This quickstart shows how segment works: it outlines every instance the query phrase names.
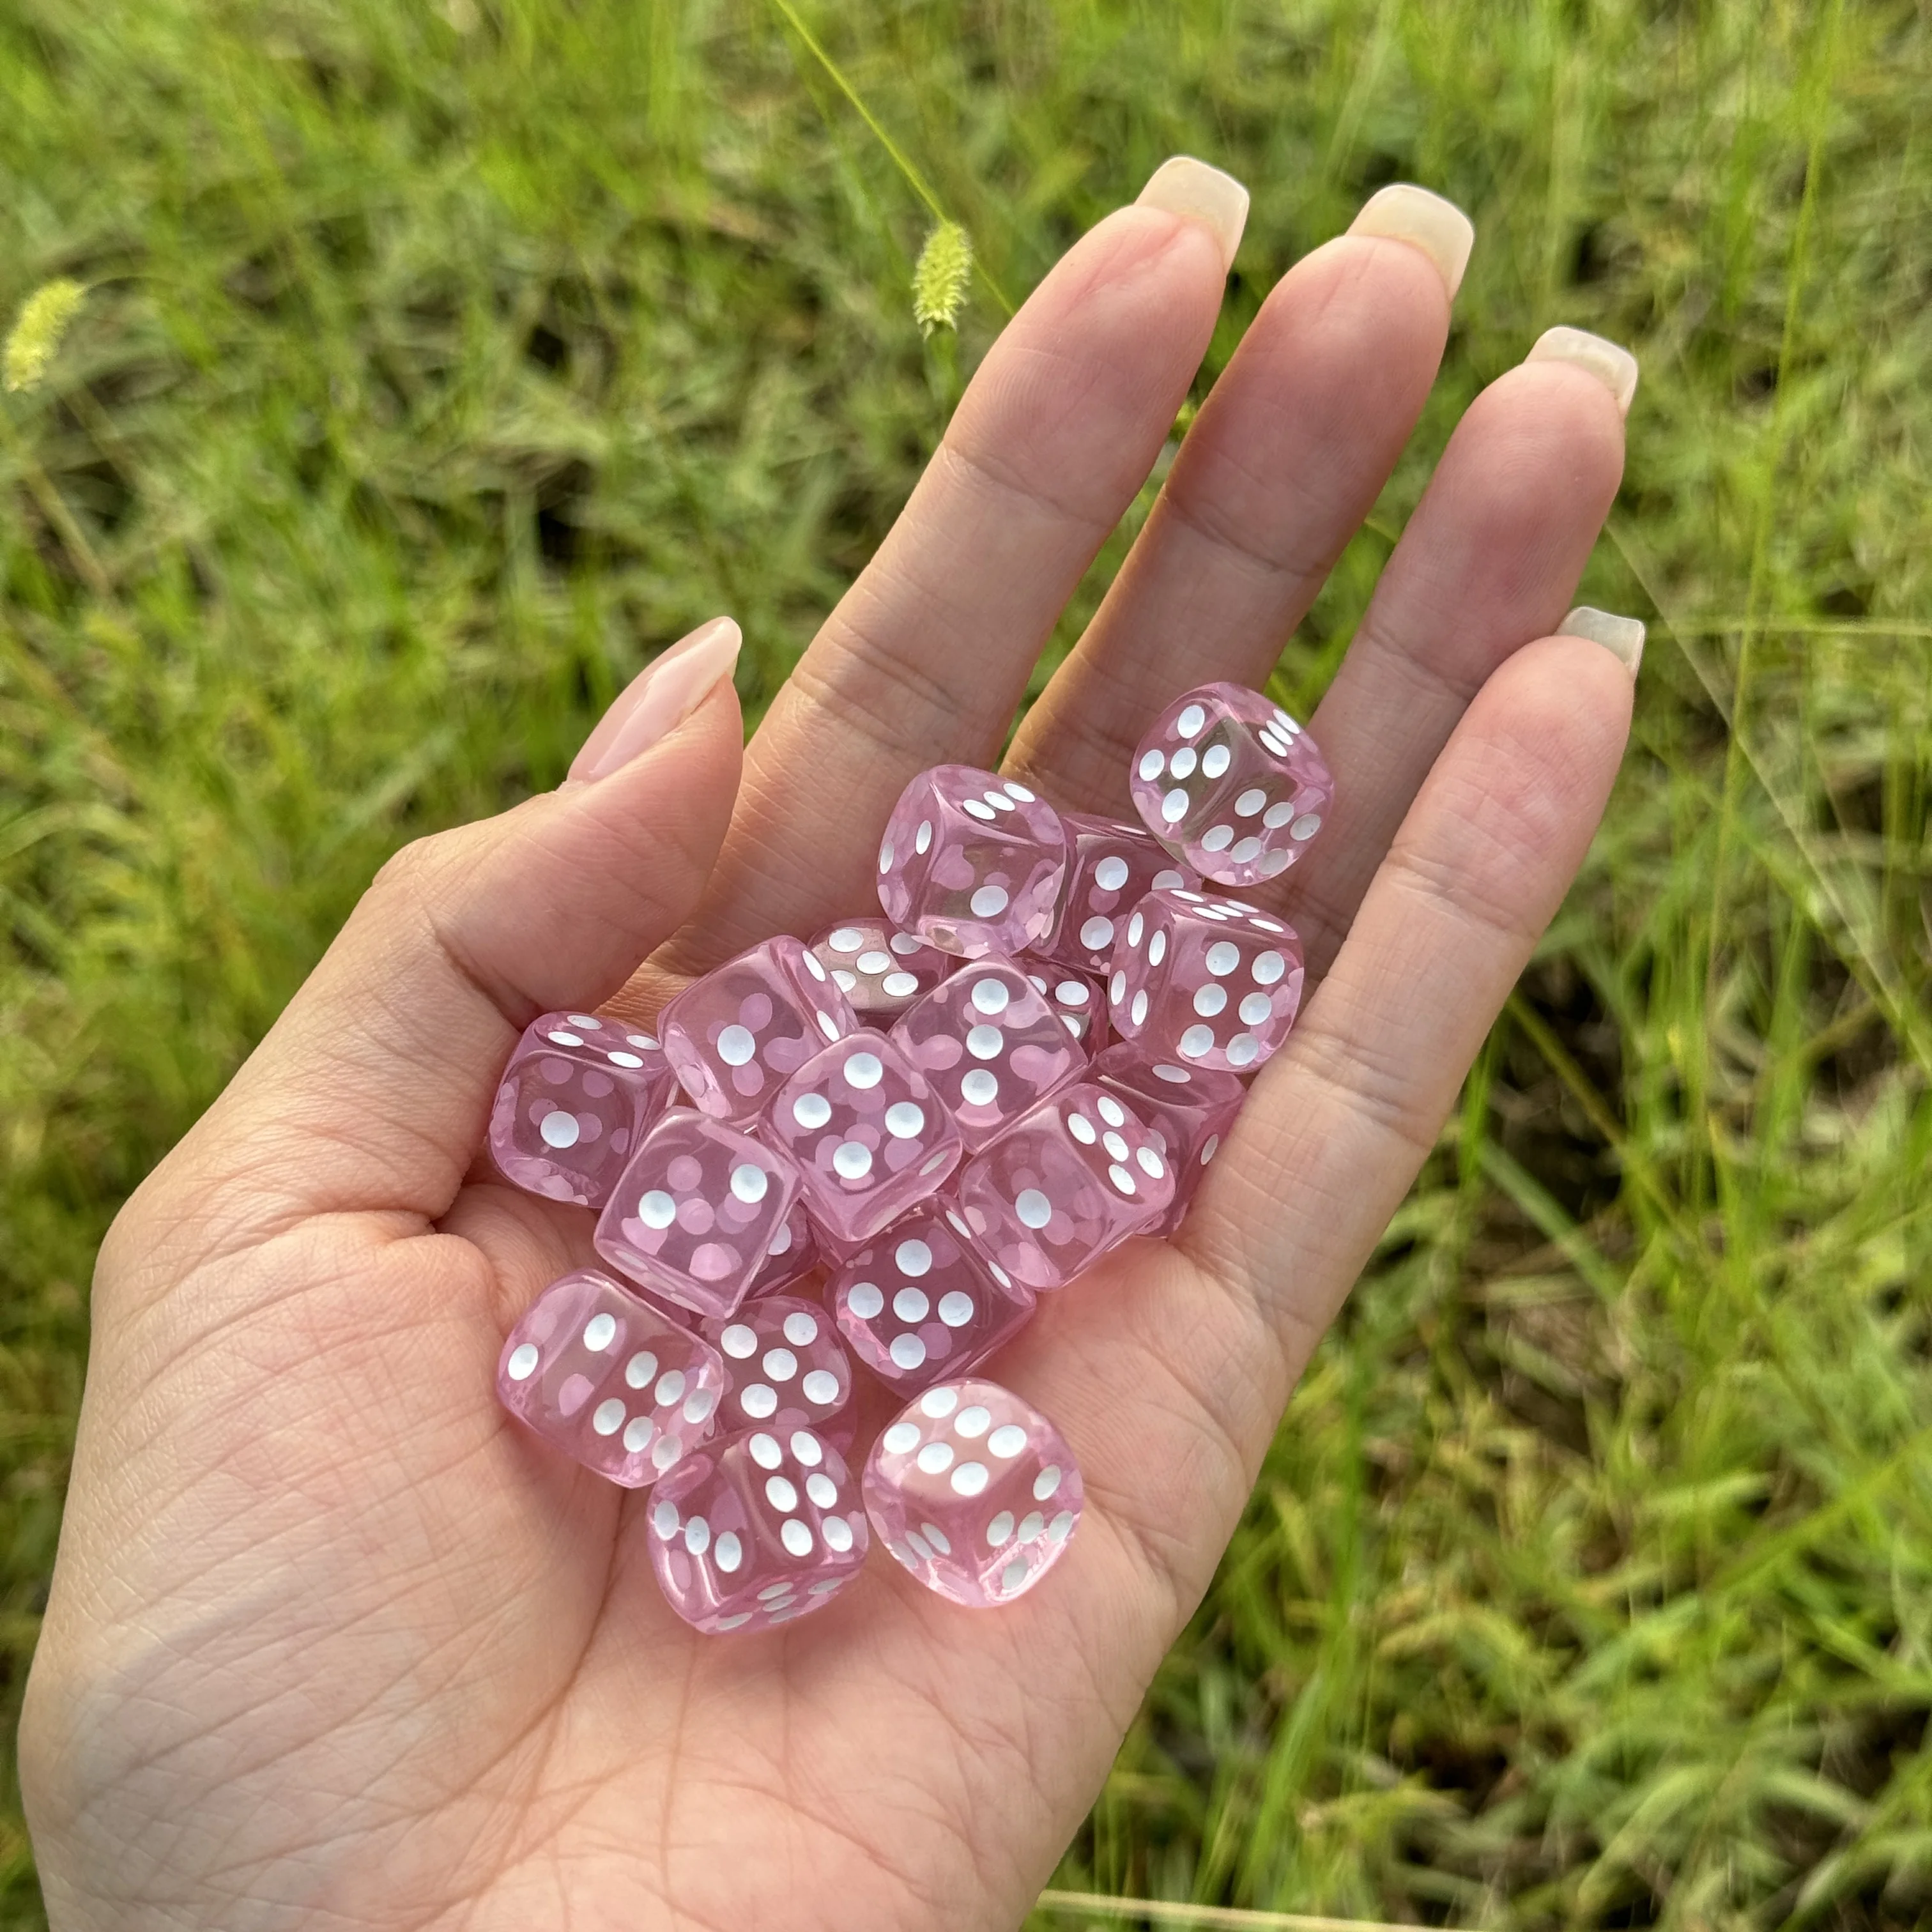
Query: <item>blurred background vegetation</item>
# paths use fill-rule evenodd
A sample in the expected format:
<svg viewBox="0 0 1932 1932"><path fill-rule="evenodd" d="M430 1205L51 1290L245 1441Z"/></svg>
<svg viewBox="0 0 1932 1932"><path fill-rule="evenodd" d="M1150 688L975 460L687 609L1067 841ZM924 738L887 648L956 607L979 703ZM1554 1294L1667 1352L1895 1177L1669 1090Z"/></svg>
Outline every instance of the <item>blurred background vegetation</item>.
<svg viewBox="0 0 1932 1932"><path fill-rule="evenodd" d="M1456 413L1554 322L1598 329L1642 357L1627 482L1584 595L1651 622L1633 751L1593 859L1472 1076L1461 1110L1298 1396L1215 1589L1167 1664L1058 1884L1070 1889L1484 1927L1912 1927L1932 1913L1932 1206L1928 952L1932 952L1932 15L1922 0L802 0L802 14L1008 292L1024 292L1068 241L1178 149L1238 172L1255 202L1203 391L1276 276L1390 178L1423 181L1469 209L1480 233L1442 382L1408 460L1282 662L1287 688L1313 700ZM398 842L556 782L596 711L655 647L720 608L745 625L741 688L754 713L885 530L1000 317L979 284L953 336L914 326L908 277L932 216L777 10L748 0L7 0L0 8L0 312L57 274L90 290L44 387L0 398L0 1678L15 1708L56 1536L94 1245L119 1200L217 1091ZM0 1924L40 1922L16 1790L0 1776ZM1136 519L1130 518L1061 629L1074 636ZM1042 1907L1040 1928L1100 1923L1078 1908Z"/></svg>

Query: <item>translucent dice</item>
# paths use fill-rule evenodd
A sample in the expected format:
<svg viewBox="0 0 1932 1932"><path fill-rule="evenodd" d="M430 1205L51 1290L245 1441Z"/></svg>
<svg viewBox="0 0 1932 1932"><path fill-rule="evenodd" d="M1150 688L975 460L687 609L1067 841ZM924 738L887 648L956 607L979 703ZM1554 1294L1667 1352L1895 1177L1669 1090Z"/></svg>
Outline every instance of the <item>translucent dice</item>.
<svg viewBox="0 0 1932 1932"><path fill-rule="evenodd" d="M882 916L866 916L843 921L826 928L810 942L810 949L849 1000L857 1017L868 1025L888 1026L916 999L936 986L959 964L957 956L937 950L909 934L896 931Z"/></svg>
<svg viewBox="0 0 1932 1932"><path fill-rule="evenodd" d="M1142 826L1080 814L1064 813L1061 817L1069 837L1070 856L1058 928L1042 956L1077 970L1106 976L1119 924L1148 890L1196 886L1200 880Z"/></svg>
<svg viewBox="0 0 1932 1932"><path fill-rule="evenodd" d="M1088 1076L1093 1084L1116 1095L1160 1137L1162 1150L1174 1177L1174 1193L1168 1208L1144 1231L1154 1237L1166 1237L1178 1228L1195 1190L1239 1114L1246 1090L1236 1075L1202 1066L1149 1060L1136 1042L1122 1042L1107 1049L1094 1060Z"/></svg>
<svg viewBox="0 0 1932 1932"><path fill-rule="evenodd" d="M850 1445L856 1430L850 1365L824 1308L798 1298L773 1294L748 1304L734 1317L703 1324L700 1332L719 1353L725 1387L718 1406L719 1426L726 1432L762 1426L784 1432L802 1426L813 1429L842 1448Z"/></svg>

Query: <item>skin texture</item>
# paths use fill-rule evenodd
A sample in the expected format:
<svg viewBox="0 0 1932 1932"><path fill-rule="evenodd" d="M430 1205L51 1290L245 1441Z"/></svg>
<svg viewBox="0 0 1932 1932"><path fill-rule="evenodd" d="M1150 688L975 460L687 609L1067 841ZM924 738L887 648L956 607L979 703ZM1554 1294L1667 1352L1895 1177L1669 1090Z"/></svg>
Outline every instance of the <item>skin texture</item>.
<svg viewBox="0 0 1932 1932"><path fill-rule="evenodd" d="M1324 975L1171 1245L1134 1243L1042 1308L993 1371L1059 1422L1085 1472L1087 1515L1053 1576L1010 1611L974 1614L926 1593L882 1555L826 1611L758 1638L698 1638L662 1604L646 1556L647 1493L628 1496L549 1454L502 1414L490 1388L502 1335L550 1279L590 1259L590 1216L513 1192L476 1162L490 1095L518 1030L539 1010L604 1001L646 1014L668 987L774 929L806 930L869 902L877 833L904 782L927 764L993 757L1058 608L1153 464L1209 338L1222 286L1217 248L1196 223L1137 207L1108 217L1058 266L988 357L904 512L744 750L728 686L628 766L408 849L384 870L312 978L224 1096L130 1201L104 1244L94 1292L94 1341L61 1553L20 1740L27 1806L56 1928L996 1928L1017 1924L1093 1798L1160 1655L1205 1588L1293 1385L1453 1105L1462 1074L1584 854L1625 742L1630 680L1601 646L1552 636L1618 482L1622 425L1609 392L1579 368L1542 364L1502 377L1460 427L1312 729L1335 767L1339 800L1322 842L1280 890ZM1206 678L1260 679L1392 466L1436 372L1449 304L1428 260L1401 241L1343 237L1284 277L1196 422L1113 593L1018 737L1010 765L1063 805L1125 808L1125 750L1157 704Z"/></svg>

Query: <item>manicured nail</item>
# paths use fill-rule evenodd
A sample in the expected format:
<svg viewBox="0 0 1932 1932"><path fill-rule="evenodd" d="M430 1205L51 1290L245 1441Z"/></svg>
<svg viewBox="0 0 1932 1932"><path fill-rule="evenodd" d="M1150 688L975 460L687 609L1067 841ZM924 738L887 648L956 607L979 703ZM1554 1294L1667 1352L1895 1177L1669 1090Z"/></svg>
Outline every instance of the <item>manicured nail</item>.
<svg viewBox="0 0 1932 1932"><path fill-rule="evenodd" d="M610 706L572 762L566 783L593 782L622 767L683 722L734 669L742 643L739 626L730 617L720 616L698 628L647 664Z"/></svg>
<svg viewBox="0 0 1932 1932"><path fill-rule="evenodd" d="M1159 208L1203 224L1214 236L1221 250L1224 272L1232 266L1245 224L1250 203L1249 191L1231 176L1192 157L1176 156L1165 162L1152 176L1136 199L1138 204Z"/></svg>
<svg viewBox="0 0 1932 1932"><path fill-rule="evenodd" d="M1627 416L1638 383L1639 370L1636 358L1629 350L1603 338L1573 327L1558 326L1544 332L1525 358L1526 363L1554 360L1570 362L1598 378L1610 392L1622 415Z"/></svg>
<svg viewBox="0 0 1932 1932"><path fill-rule="evenodd" d="M1450 201L1419 186L1403 183L1386 186L1370 197L1349 226L1348 233L1398 239L1420 249L1436 266L1451 300L1460 287L1473 244L1475 230L1468 217Z"/></svg>
<svg viewBox="0 0 1932 1932"><path fill-rule="evenodd" d="M1646 626L1641 620L1586 606L1574 608L1558 627L1559 634L1582 638L1604 646L1624 664L1634 679L1638 673L1646 637Z"/></svg>

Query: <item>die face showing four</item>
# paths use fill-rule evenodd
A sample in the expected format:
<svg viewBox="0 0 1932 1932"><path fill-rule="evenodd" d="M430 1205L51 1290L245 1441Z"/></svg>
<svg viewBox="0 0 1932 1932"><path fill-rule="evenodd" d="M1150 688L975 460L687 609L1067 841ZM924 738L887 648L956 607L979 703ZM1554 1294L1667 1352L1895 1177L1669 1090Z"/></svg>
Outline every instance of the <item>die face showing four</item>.
<svg viewBox="0 0 1932 1932"><path fill-rule="evenodd" d="M1321 752L1298 723L1261 694L1233 684L1216 683L1184 694L1165 710L1139 745L1129 779L1136 808L1154 837L1207 878L1226 885L1244 885L1277 877L1300 858L1330 808L1333 781Z"/></svg>
<svg viewBox="0 0 1932 1932"><path fill-rule="evenodd" d="M565 1276L547 1288L512 1330L500 1358L496 1385L503 1406L542 1438L586 1467L628 1488L648 1485L712 1437L726 1383L722 1358L710 1344L637 1298L607 1276L587 1269Z"/></svg>
<svg viewBox="0 0 1932 1932"><path fill-rule="evenodd" d="M810 1429L842 1449L849 1448L857 1428L850 1365L825 1309L800 1298L774 1294L746 1304L734 1318L704 1322L699 1331L718 1353L725 1387L718 1406L719 1428L728 1432L762 1426L786 1435L795 1429Z"/></svg>
<svg viewBox="0 0 1932 1932"><path fill-rule="evenodd" d="M890 818L879 853L880 902L891 923L942 951L970 958L996 952L1010 956L1045 941L1052 935L1067 860L1067 838L1058 814L1026 787L988 772L963 766L939 766L922 773L906 788Z"/></svg>
<svg viewBox="0 0 1932 1932"><path fill-rule="evenodd" d="M1144 1231L1151 1237L1164 1238L1178 1229L1198 1184L1239 1114L1246 1096L1245 1085L1235 1075L1199 1066L1150 1060L1136 1042L1120 1042L1096 1057L1089 1075L1094 1084L1114 1094L1159 1136L1174 1182L1174 1196L1167 1210Z"/></svg>
<svg viewBox="0 0 1932 1932"><path fill-rule="evenodd" d="M1034 988L1046 998L1070 1036L1091 1057L1112 1042L1106 1018L1106 979L1104 974L1094 976L1033 956L1024 956L1018 962Z"/></svg>
<svg viewBox="0 0 1932 1932"><path fill-rule="evenodd" d="M1152 890L1198 886L1200 880L1190 868L1182 864L1142 826L1081 814L1062 813L1069 839L1069 862L1057 930L1049 944L1038 950L1041 956L1082 973L1106 977L1119 926L1139 899Z"/></svg>
<svg viewBox="0 0 1932 1932"><path fill-rule="evenodd" d="M770 1628L820 1609L858 1575L869 1546L869 1532L860 1487L837 1448L813 1430L774 1428L742 1431L694 1455L657 1488L649 1510L650 1558L664 1595L680 1617L706 1634Z"/></svg>
<svg viewBox="0 0 1932 1932"><path fill-rule="evenodd" d="M862 1483L865 1504L874 1528L892 1556L929 1588L968 1607L992 1607L1010 1603L1036 1583L1063 1552L1080 1519L1084 1493L1080 1472L1064 1438L1045 1416L999 1385L979 1378L938 1384L910 1403L882 1434L866 1466Z"/></svg>
<svg viewBox="0 0 1932 1932"><path fill-rule="evenodd" d="M824 1259L802 1200L796 1200L767 1247L766 1258L751 1281L744 1296L747 1301L779 1292L811 1274Z"/></svg>
<svg viewBox="0 0 1932 1932"><path fill-rule="evenodd" d="M614 1187L592 1238L598 1254L657 1297L707 1316L726 1316L737 1307L766 1262L799 1191L797 1172L788 1158L732 1128L686 1108L665 1113L646 1133Z"/></svg>
<svg viewBox="0 0 1932 1932"><path fill-rule="evenodd" d="M812 951L849 1000L856 1016L866 1025L887 1027L920 998L939 984L959 963L957 957L926 945L910 934L896 932L886 920L874 914L842 921L824 930L809 943Z"/></svg>
<svg viewBox="0 0 1932 1932"><path fill-rule="evenodd" d="M1001 1138L968 1162L956 1188L957 1205L979 1252L1036 1291L1062 1287L1113 1246L1157 1222L1172 1204L1173 1176L1156 1136L1120 1099L1082 1080L1063 1089L1016 1122Z"/></svg>
<svg viewBox="0 0 1932 1932"><path fill-rule="evenodd" d="M670 1102L677 1084L656 1038L612 1019L584 1013L544 1014L526 1029L511 1056L493 1105L487 1141L492 1158L505 1178L528 1192L580 1205L602 1208L639 1136Z"/></svg>
<svg viewBox="0 0 1932 1932"><path fill-rule="evenodd" d="M693 984L666 1006L659 1019L664 1054L698 1111L740 1126L748 1124L766 1106L775 1089L814 1052L856 1031L858 1023L850 1004L824 965L796 938L782 934L742 953Z"/></svg>
<svg viewBox="0 0 1932 1932"><path fill-rule="evenodd" d="M1286 922L1240 903L1179 890L1150 894L1127 919L1117 944L1108 987L1110 1020L1120 1040L1136 1042L1147 1058L1240 1073L1253 1073L1286 1040L1298 1010L1304 980L1303 953L1298 937Z"/></svg>

